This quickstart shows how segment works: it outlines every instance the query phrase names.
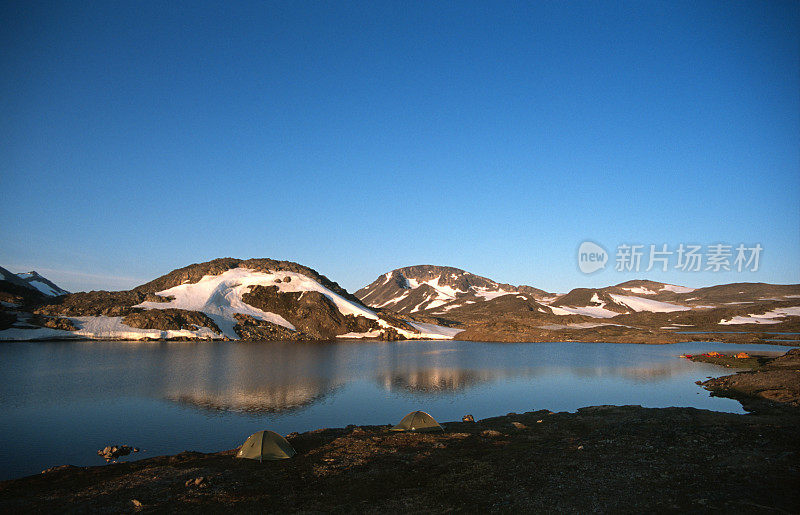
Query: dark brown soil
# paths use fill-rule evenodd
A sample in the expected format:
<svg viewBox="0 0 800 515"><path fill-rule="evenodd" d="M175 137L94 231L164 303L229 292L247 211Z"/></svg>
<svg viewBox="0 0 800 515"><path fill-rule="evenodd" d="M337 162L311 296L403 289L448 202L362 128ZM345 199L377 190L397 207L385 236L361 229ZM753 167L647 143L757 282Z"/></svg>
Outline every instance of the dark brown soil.
<svg viewBox="0 0 800 515"><path fill-rule="evenodd" d="M384 513L410 512L441 513L454 511L519 513L528 512L727 512L740 513L797 512L800 508L798 457L800 442L796 437L797 410L778 415L737 415L686 408L647 409L636 406L582 408L576 413L528 412L472 422L445 423L445 433L391 433L386 426L329 429L290 435L288 439L299 454L290 460L267 462L234 459L234 450L211 454L190 452L98 467L59 467L39 475L0 483L0 512L130 512L135 510L165 512L351 512Z"/></svg>

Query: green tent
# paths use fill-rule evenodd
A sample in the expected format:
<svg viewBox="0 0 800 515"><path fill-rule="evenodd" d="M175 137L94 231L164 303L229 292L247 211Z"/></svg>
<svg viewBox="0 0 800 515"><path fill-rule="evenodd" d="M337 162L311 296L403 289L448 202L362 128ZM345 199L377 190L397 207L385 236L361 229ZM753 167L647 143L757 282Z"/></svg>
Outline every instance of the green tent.
<svg viewBox="0 0 800 515"><path fill-rule="evenodd" d="M391 428L392 431L414 431L418 432L443 431L443 429L433 417L427 413L422 411L415 411L406 415L398 424Z"/></svg>
<svg viewBox="0 0 800 515"><path fill-rule="evenodd" d="M266 430L262 430L248 437L236 455L237 458L241 458L256 459L260 461L267 460L274 460L291 458L296 452L286 439L282 436L272 431Z"/></svg>

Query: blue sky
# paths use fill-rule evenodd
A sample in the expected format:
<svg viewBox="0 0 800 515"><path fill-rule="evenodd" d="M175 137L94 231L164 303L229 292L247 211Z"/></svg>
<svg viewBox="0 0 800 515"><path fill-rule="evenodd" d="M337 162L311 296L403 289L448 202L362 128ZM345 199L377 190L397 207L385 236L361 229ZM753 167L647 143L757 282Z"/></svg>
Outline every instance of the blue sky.
<svg viewBox="0 0 800 515"><path fill-rule="evenodd" d="M279 2L5 2L0 5L0 217L0 264L15 271L36 269L70 290L127 288L187 264L224 256L284 258L312 266L352 291L396 267L423 263L452 265L505 282L563 292L577 286L600 286L640 277L693 286L739 281L800 283L800 2L553 2ZM583 240L599 242L613 255L618 244L760 244L764 248L758 272L615 272L612 265L590 276L578 271L576 251Z"/></svg>

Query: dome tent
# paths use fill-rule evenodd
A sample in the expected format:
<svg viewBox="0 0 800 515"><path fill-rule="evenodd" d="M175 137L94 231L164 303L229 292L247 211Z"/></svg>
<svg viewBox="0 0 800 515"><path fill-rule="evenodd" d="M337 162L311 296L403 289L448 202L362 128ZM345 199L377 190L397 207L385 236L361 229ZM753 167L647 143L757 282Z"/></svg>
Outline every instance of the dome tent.
<svg viewBox="0 0 800 515"><path fill-rule="evenodd" d="M422 411L415 411L406 415L398 424L391 428L392 431L412 431L419 432L442 431L444 430L435 419L429 414Z"/></svg>
<svg viewBox="0 0 800 515"><path fill-rule="evenodd" d="M256 459L260 461L267 460L274 460L291 458L296 452L286 439L277 433L268 430L264 430L253 434L247 438L236 455L236 458L241 458Z"/></svg>

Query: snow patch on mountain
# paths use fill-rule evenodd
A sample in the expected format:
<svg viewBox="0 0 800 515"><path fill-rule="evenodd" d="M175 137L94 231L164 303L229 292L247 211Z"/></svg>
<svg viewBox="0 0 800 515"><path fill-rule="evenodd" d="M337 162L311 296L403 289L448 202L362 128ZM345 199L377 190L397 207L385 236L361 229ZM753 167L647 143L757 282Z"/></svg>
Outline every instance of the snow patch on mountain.
<svg viewBox="0 0 800 515"><path fill-rule="evenodd" d="M643 311L654 312L669 312L690 310L689 307L663 302L653 300L635 296L629 296L610 294L609 295L616 303L621 304L637 312Z"/></svg>
<svg viewBox="0 0 800 515"><path fill-rule="evenodd" d="M800 307L796 306L797 307L778 308L762 314L750 314L743 316L735 316L728 320L723 319L718 323L722 325L751 324L774 324L781 323L786 316L800 316Z"/></svg>
<svg viewBox="0 0 800 515"><path fill-rule="evenodd" d="M411 278L406 279L409 289L415 289L423 285L427 285L436 290L438 295L437 299L446 299L450 300L455 299L458 293L465 293L461 290L457 290L448 285L439 285L441 275L436 278L420 282L415 279Z"/></svg>
<svg viewBox="0 0 800 515"><path fill-rule="evenodd" d="M32 279L33 280L27 281L30 286L32 286L45 295L50 296L56 296L64 294L62 290L57 290L46 284L38 280Z"/></svg>
<svg viewBox="0 0 800 515"><path fill-rule="evenodd" d="M578 307L564 306L558 307L554 306L550 306L550 308L555 315L582 315L597 318L611 318L620 314L616 312L606 309L602 306L586 306Z"/></svg>
<svg viewBox="0 0 800 515"><path fill-rule="evenodd" d="M201 327L196 330L167 330L134 328L123 323L123 317L111 317L107 316L89 317L69 317L78 330L70 331L40 327L34 327L27 324L15 324L16 326L0 332L0 340L39 340L54 339L63 340L72 339L129 340L133 341L147 339L159 340L183 337L205 339L221 339L222 335L216 333L207 327Z"/></svg>
<svg viewBox="0 0 800 515"><path fill-rule="evenodd" d="M500 289L495 291L490 291L486 288L475 287L475 295L484 299L488 301L504 295L515 294L521 293L517 291Z"/></svg>
<svg viewBox="0 0 800 515"><path fill-rule="evenodd" d="M638 286L636 287L624 287L620 288L635 294L640 295L654 295L658 292L642 287Z"/></svg>
<svg viewBox="0 0 800 515"><path fill-rule="evenodd" d="M404 293L397 297L388 300L374 307L379 308L381 308L386 307L390 305L398 303L400 301L405 298L409 295L410 290L406 290Z"/></svg>
<svg viewBox="0 0 800 515"><path fill-rule="evenodd" d="M446 327L428 323L416 322L410 322L408 323L421 333L417 337L433 339L452 339L459 333L463 331L463 329L459 329Z"/></svg>
<svg viewBox="0 0 800 515"><path fill-rule="evenodd" d="M135 306L147 309L164 309L175 308L203 312L211 318L229 338L238 339L234 329L236 322L234 314L245 314L296 331L295 326L277 314L260 310L244 302L241 296L249 291L254 285L275 286L282 292L318 291L330 299L342 314L360 315L377 320L376 314L344 298L305 275L293 272L277 272L267 273L241 268L233 268L219 275L206 276L196 283L182 284L155 294L165 297L175 297L171 302L144 302Z"/></svg>
<svg viewBox="0 0 800 515"><path fill-rule="evenodd" d="M675 285L665 284L660 291L670 291L676 293L689 293L694 291L697 289L693 288Z"/></svg>

